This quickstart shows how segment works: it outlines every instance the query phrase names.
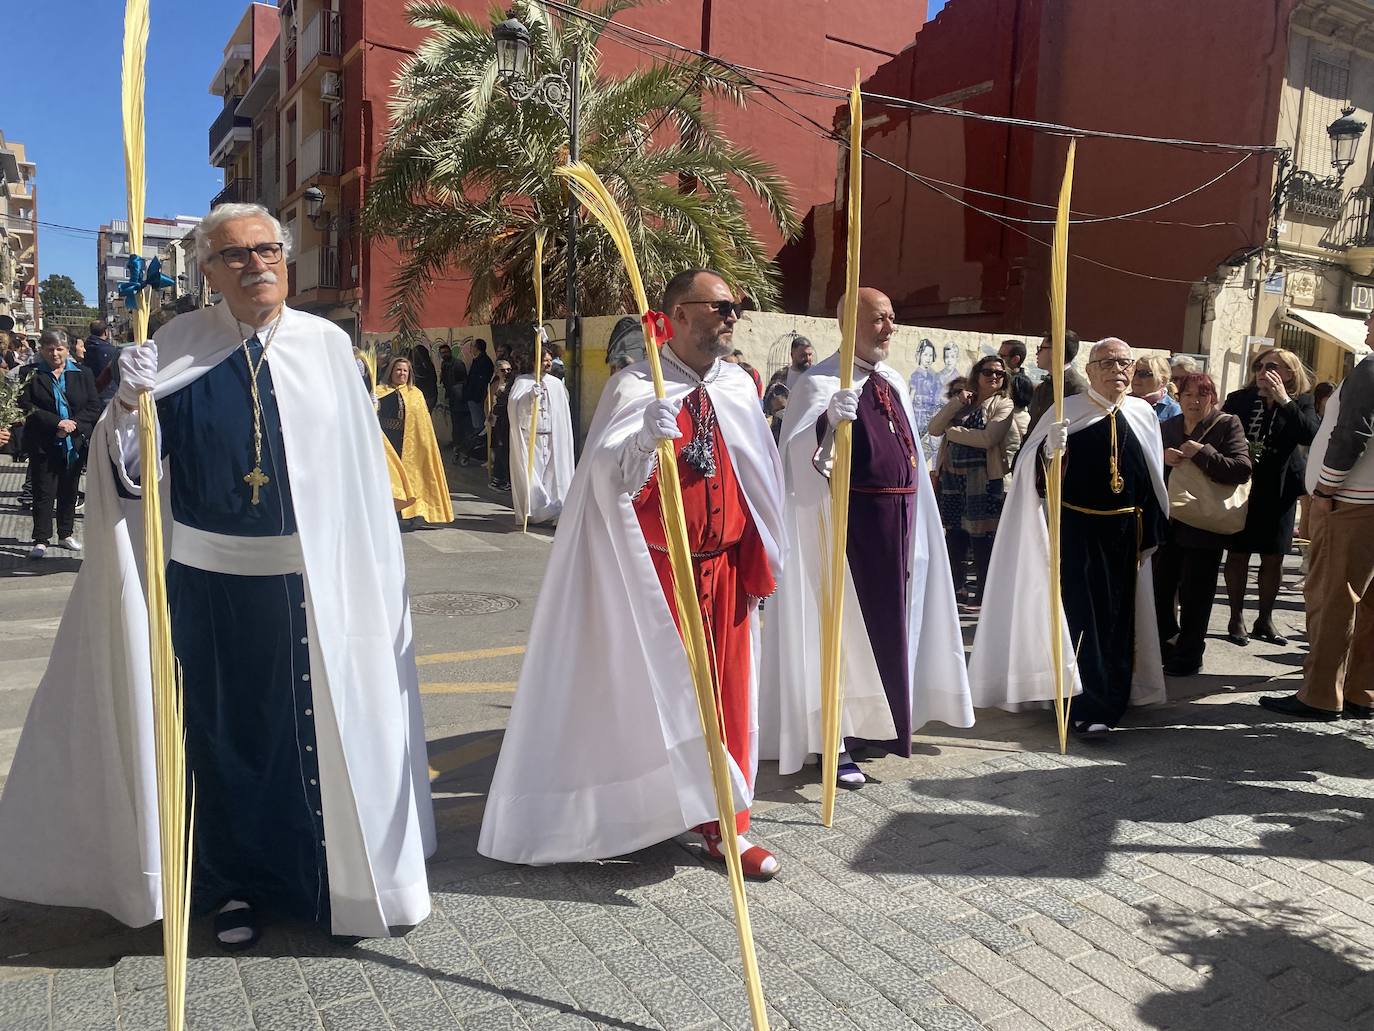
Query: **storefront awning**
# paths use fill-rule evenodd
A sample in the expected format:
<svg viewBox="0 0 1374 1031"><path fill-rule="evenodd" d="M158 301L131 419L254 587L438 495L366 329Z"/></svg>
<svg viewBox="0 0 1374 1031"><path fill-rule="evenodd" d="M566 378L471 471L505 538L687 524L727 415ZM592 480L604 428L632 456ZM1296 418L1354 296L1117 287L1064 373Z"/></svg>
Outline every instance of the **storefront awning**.
<svg viewBox="0 0 1374 1031"><path fill-rule="evenodd" d="M1283 321L1315 334L1352 353L1357 360L1369 354L1371 349L1365 342L1368 334L1365 320L1343 316L1328 312L1288 309L1284 315Z"/></svg>

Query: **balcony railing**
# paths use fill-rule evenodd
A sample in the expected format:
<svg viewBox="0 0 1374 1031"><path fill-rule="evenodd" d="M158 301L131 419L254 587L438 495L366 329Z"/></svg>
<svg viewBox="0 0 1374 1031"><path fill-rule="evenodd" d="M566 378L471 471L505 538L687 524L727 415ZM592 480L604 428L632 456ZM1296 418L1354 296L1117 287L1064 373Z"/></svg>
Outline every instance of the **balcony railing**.
<svg viewBox="0 0 1374 1031"><path fill-rule="evenodd" d="M299 174L302 183L317 175L338 175L341 171L341 141L339 132L322 130L312 134L304 140L300 151Z"/></svg>
<svg viewBox="0 0 1374 1031"><path fill-rule="evenodd" d="M209 152L213 156L219 148L224 139L236 128L245 128L251 130L252 118L238 116L235 111L242 96L227 97L225 105L222 111L212 124L209 131Z"/></svg>
<svg viewBox="0 0 1374 1031"><path fill-rule="evenodd" d="M211 208L228 203L246 203L254 201L253 190L253 181L249 178L236 178L228 182L225 186L211 201Z"/></svg>
<svg viewBox="0 0 1374 1031"><path fill-rule="evenodd" d="M298 67L303 71L319 56L338 56L341 51L341 40L339 14L333 11L321 11L307 24L301 34L297 53Z"/></svg>
<svg viewBox="0 0 1374 1031"><path fill-rule="evenodd" d="M316 289L338 289L340 280L339 275L340 268L338 247L328 246L302 252L294 264L295 274L293 293L301 293Z"/></svg>
<svg viewBox="0 0 1374 1031"><path fill-rule="evenodd" d="M1349 208L1346 224L1348 234L1345 243L1348 248L1374 248L1374 186L1361 186L1352 191L1348 202Z"/></svg>

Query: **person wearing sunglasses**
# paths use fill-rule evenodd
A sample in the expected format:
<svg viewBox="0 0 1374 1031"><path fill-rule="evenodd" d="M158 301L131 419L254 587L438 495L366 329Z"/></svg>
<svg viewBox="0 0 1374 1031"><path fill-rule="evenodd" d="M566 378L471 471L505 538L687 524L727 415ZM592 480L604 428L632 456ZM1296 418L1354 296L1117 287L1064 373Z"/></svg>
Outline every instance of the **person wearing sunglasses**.
<svg viewBox="0 0 1374 1031"><path fill-rule="evenodd" d="M349 335L328 320L286 307L288 236L273 214L258 205L228 204L215 207L194 232L199 264L222 303L174 317L149 342L120 349L120 387L91 435L84 560L0 802L0 895L29 901L97 908L134 927L159 919L158 826L141 506L144 475L158 475L165 504L166 582L172 643L183 683L186 759L195 794L192 906L214 914L214 937L223 949L246 949L257 940L263 910L320 924L339 936L387 937L391 927L415 925L431 912L424 857L434 850L434 828L402 552L381 433L368 395L359 386ZM154 397L163 463L153 472L140 467L138 407L145 391Z"/></svg>
<svg viewBox="0 0 1374 1031"><path fill-rule="evenodd" d="M1005 483L1021 441L1014 417L1014 404L1009 395L1008 375L1004 359L997 355L980 358L969 375L970 387L952 398L930 422L929 433L944 438L937 466L939 505L956 597L964 611L976 613L981 606L987 584L988 565L1005 497ZM971 559L972 574L971 583L968 574Z"/></svg>
<svg viewBox="0 0 1374 1031"><path fill-rule="evenodd" d="M530 633L528 651L488 798L478 844L481 854L512 863L542 863L597 860L623 855L691 830L702 835L707 860L726 862L691 673L674 614L677 610L660 491L659 448L668 443L676 460L693 574L685 589L698 607L712 651L710 667L731 768L742 867L751 879L769 879L780 870L776 856L746 836L757 759L755 666L759 600L773 594L784 548L781 466L752 378L728 360L740 309L726 280L714 270L691 269L674 276L664 287L661 312L647 312L659 339L666 398L658 400L647 363L640 361L613 375L602 394L562 513Z"/></svg>
<svg viewBox="0 0 1374 1031"><path fill-rule="evenodd" d="M1045 337L1038 346L1035 357L1037 366L1046 373L1036 386L1028 410L1030 418L1027 434L1032 433L1045 413L1053 409L1054 399L1051 371L1053 349L1050 337ZM1077 333L1066 329L1064 344L1064 398L1088 391L1088 381L1074 365L1080 346L1080 339Z"/></svg>
<svg viewBox="0 0 1374 1031"><path fill-rule="evenodd" d="M1133 396L1141 398L1151 405L1161 423L1182 413L1180 404L1171 391L1171 373L1169 364L1162 355L1142 355L1137 361L1133 374L1131 392Z"/></svg>
<svg viewBox="0 0 1374 1031"><path fill-rule="evenodd" d="M1064 400L1064 420L1043 419L1027 439L998 530L988 574L989 583L1008 592L1005 604L983 606L969 670L975 706L1000 705L1010 709L1055 698L1055 669L1048 629L1048 537L1043 497L1054 453L1062 453L1060 585L1064 618L1059 628L1064 687L1072 695L1071 727L1085 737L1105 735L1118 724L1128 706L1165 699L1161 652L1153 602L1150 557L1165 532L1168 507L1159 421L1148 403L1129 394L1136 358L1125 340L1107 338L1093 345L1087 364L1089 390Z"/></svg>
<svg viewBox="0 0 1374 1031"><path fill-rule="evenodd" d="M1311 380L1298 357L1287 349L1270 347L1253 358L1248 385L1228 395L1222 410L1237 417L1244 427L1254 468L1245 528L1230 538L1224 573L1230 611L1226 640L1244 646L1252 638L1281 647L1289 643L1273 622L1273 612L1283 577L1282 560L1292 549L1298 499L1305 494L1305 446L1312 444L1319 425L1310 391ZM1259 555L1257 617L1248 635L1243 620L1251 556Z"/></svg>
<svg viewBox="0 0 1374 1031"><path fill-rule="evenodd" d="M786 472L788 560L765 626L760 696L763 758L778 758L780 773L794 773L821 751L819 650L815 635L824 603L822 560L828 549L829 477L837 427L848 422L852 438L848 529L843 570L856 602L844 605L844 635L847 647L843 722L845 733L838 774L840 787L857 788L867 782L858 760L885 754L910 757L913 733L934 719L959 728L973 725L955 596L945 571L944 537L905 379L888 362L895 326L895 312L888 296L866 287L859 292L853 387L841 390L838 352L819 362L795 381L779 441Z"/></svg>

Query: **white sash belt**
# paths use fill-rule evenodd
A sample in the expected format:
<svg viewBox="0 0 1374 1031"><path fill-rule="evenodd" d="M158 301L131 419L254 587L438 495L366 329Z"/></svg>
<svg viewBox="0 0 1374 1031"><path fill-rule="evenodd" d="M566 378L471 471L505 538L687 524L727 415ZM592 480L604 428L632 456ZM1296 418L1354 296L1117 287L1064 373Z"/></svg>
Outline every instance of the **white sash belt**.
<svg viewBox="0 0 1374 1031"><path fill-rule="evenodd" d="M304 565L298 535L257 537L225 535L206 531L179 523L173 523L170 559L184 565L216 573L249 576L267 576L304 572Z"/></svg>

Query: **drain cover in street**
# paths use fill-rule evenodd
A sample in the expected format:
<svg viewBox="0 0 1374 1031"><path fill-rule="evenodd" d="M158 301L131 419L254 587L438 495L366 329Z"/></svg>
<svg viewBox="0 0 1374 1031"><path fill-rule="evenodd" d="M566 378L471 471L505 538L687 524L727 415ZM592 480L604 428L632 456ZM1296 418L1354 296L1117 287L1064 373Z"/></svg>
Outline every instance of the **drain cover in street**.
<svg viewBox="0 0 1374 1031"><path fill-rule="evenodd" d="M432 615L475 615L499 613L515 608L519 603L517 599L497 594L460 592L456 593L439 593L419 595L411 597L411 609L413 613Z"/></svg>

